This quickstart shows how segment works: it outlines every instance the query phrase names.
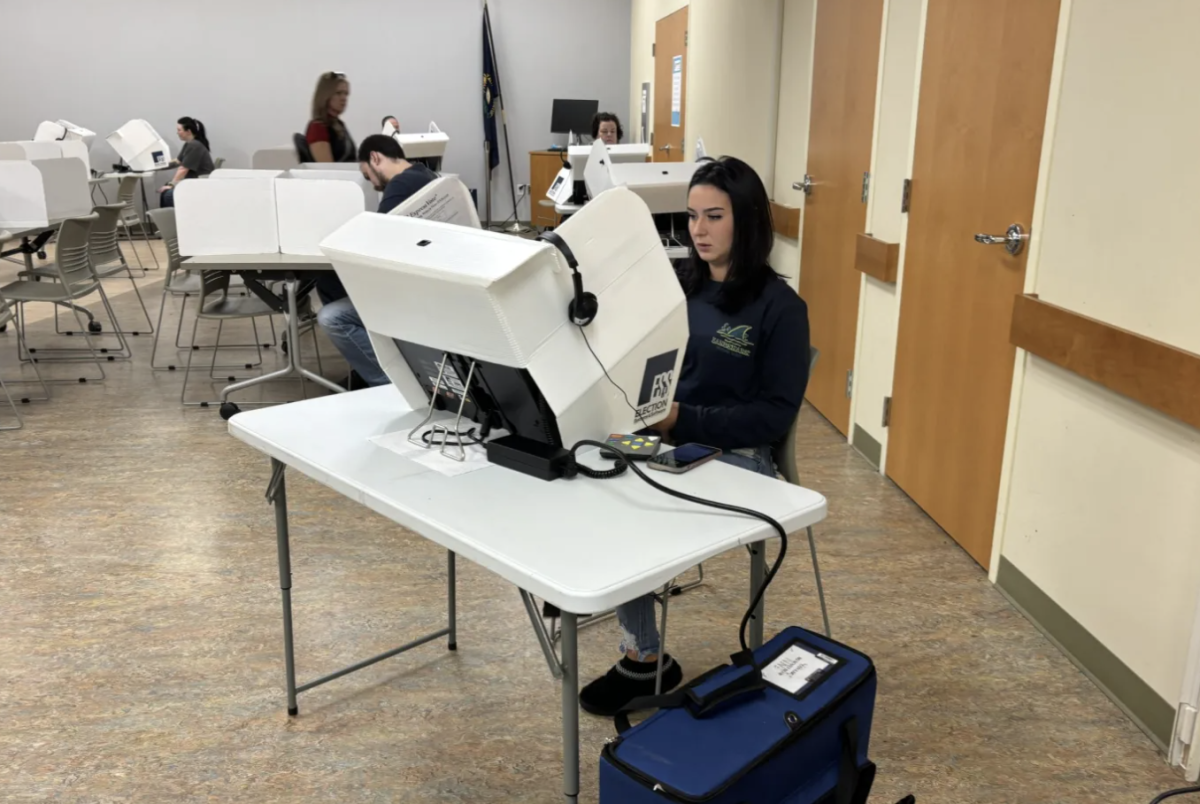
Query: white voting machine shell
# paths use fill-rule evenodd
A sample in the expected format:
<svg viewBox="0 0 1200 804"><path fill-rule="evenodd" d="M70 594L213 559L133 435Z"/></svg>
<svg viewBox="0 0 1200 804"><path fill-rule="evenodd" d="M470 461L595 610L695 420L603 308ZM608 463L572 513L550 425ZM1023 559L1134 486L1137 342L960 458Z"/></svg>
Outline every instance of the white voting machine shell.
<svg viewBox="0 0 1200 804"><path fill-rule="evenodd" d="M76 140L81 141L86 145L90 145L96 135L93 131L61 119L56 121L44 121L38 126L33 139L37 141L55 141Z"/></svg>
<svg viewBox="0 0 1200 804"><path fill-rule="evenodd" d="M393 137L401 146L407 159L443 157L449 140L448 135L442 132L432 121L428 132L418 133L401 133L390 123L385 124L382 131L384 135Z"/></svg>
<svg viewBox="0 0 1200 804"><path fill-rule="evenodd" d="M652 213L669 213L686 211L688 186L697 167L697 163L645 162L623 163L608 159L604 142L593 143L591 154L584 172L588 195L594 198L613 187L626 187L642 198Z"/></svg>
<svg viewBox="0 0 1200 804"><path fill-rule="evenodd" d="M590 146L568 146L568 160L574 181L585 181L585 170L591 154L597 144L604 146L611 161L618 164L629 163L645 163L651 154L651 146L647 144L628 144L606 145L602 141L597 141Z"/></svg>
<svg viewBox="0 0 1200 804"><path fill-rule="evenodd" d="M671 405L687 339L686 302L644 203L630 191L618 189L597 198L556 230L576 256L586 289L598 297L599 314L584 334L568 320L567 307L573 296L572 273L558 249L550 244L456 225L399 216L359 215L326 239L320 249L330 258L376 345L393 338L506 366L527 369L556 415L564 444L642 427L665 417ZM411 406L420 407L428 403L403 359L392 349L380 363ZM618 387L606 380L601 363ZM620 388L638 410L631 410Z"/></svg>
<svg viewBox="0 0 1200 804"><path fill-rule="evenodd" d="M167 166L172 158L169 146L146 120L132 119L105 139L134 172L150 171Z"/></svg>

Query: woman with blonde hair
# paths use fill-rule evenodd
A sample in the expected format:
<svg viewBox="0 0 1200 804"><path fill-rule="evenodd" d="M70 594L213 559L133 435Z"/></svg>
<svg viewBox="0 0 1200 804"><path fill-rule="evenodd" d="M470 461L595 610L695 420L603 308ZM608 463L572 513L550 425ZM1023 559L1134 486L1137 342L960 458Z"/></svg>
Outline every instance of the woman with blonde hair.
<svg viewBox="0 0 1200 804"><path fill-rule="evenodd" d="M315 162L353 162L356 158L356 146L341 118L345 111L350 93L350 85L344 73L330 71L322 74L319 79L312 99L312 117L306 130L305 139Z"/></svg>

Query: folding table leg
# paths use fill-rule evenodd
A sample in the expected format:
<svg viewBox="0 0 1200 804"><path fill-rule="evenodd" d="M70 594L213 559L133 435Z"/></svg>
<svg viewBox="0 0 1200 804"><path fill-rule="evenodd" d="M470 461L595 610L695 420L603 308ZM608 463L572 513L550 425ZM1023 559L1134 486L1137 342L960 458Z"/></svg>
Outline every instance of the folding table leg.
<svg viewBox="0 0 1200 804"><path fill-rule="evenodd" d="M564 611L562 615L562 715L563 737L563 787L564 799L567 804L576 804L579 791L579 687L577 614Z"/></svg>
<svg viewBox="0 0 1200 804"><path fill-rule="evenodd" d="M448 551L448 627L449 631L448 640L448 648L452 651L457 651L456 632L456 554L452 551Z"/></svg>
<svg viewBox="0 0 1200 804"><path fill-rule="evenodd" d="M750 545L751 558L750 577L750 602L753 603L755 597L763 584L766 574L765 542L757 542ZM763 644L764 621L765 611L765 595L752 614L749 626L749 645L750 649L756 649Z"/></svg>
<svg viewBox="0 0 1200 804"><path fill-rule="evenodd" d="M293 631L291 599L291 571L286 492L284 474L286 466L276 459L271 459L272 477L266 496L274 505L276 522L278 562L282 604L284 642L285 676L287 695L287 710L289 715L294 716L298 714L296 680L294 658Z"/></svg>

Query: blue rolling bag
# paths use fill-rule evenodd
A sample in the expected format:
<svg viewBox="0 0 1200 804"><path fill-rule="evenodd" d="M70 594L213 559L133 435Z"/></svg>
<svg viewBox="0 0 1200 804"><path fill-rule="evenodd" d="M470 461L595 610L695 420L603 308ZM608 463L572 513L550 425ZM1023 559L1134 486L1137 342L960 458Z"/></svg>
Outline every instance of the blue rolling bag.
<svg viewBox="0 0 1200 804"><path fill-rule="evenodd" d="M632 728L625 714L616 717L619 736L603 749L600 764L600 804L662 804L666 802L704 802L708 804L864 804L875 776L875 766L867 758L876 688L875 668L867 655L799 627L789 627L752 654L736 655L733 664L716 668L675 693L634 701L627 710L658 708L658 712Z"/></svg>

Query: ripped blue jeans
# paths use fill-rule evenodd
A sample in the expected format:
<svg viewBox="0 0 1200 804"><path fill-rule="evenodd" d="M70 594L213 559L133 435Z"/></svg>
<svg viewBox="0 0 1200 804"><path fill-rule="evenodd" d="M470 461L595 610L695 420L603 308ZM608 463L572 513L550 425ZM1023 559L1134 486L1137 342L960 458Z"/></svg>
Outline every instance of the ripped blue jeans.
<svg viewBox="0 0 1200 804"><path fill-rule="evenodd" d="M622 653L636 652L638 661L643 661L649 656L656 656L660 653L661 647L653 596L647 595L616 607L615 612L622 631L622 642L620 648ZM757 447L724 452L718 460L731 465L775 478L777 474L770 447Z"/></svg>

